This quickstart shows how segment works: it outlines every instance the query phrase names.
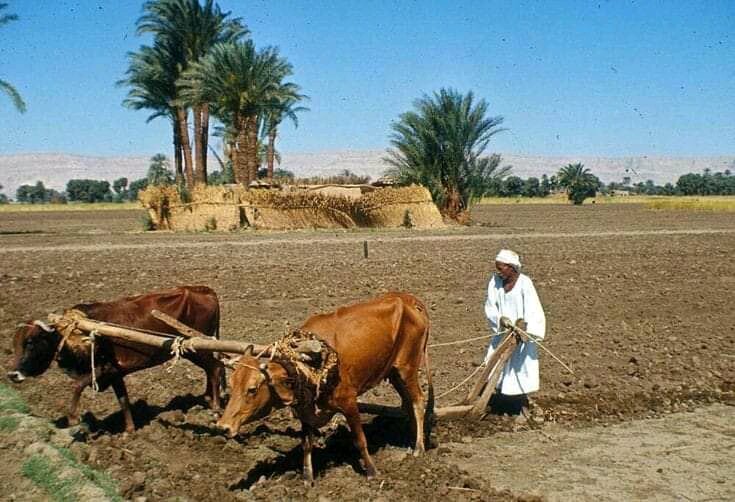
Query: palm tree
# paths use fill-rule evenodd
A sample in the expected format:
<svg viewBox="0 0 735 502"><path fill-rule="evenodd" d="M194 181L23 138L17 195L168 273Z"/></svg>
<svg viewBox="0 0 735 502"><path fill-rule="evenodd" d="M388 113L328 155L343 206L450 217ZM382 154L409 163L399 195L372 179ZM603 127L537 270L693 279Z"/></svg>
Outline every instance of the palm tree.
<svg viewBox="0 0 735 502"><path fill-rule="evenodd" d="M171 70L170 78L175 82L187 68L205 55L211 47L218 43L237 40L248 35L249 31L242 23L240 18L229 18L230 12L224 12L211 0L205 0L204 4L200 4L199 0L148 0L143 7L144 13L138 20L137 34L152 33L158 46L167 50L169 60L165 66ZM194 182L206 183L207 171L206 162L207 158L209 119L208 103L199 101L180 101L175 90L172 99L175 107L181 147L183 151L187 184L190 188ZM195 163L193 160L188 133L188 107L193 110Z"/></svg>
<svg viewBox="0 0 735 502"><path fill-rule="evenodd" d="M481 99L476 103L472 92L463 95L452 89L443 89L431 96L425 95L414 103L414 110L402 114L397 122L390 124L393 131L390 140L392 147L384 160L393 167L386 172L402 183L417 183L428 188L443 214L455 219L475 201L483 196L490 184L506 175L511 167L499 168L501 157L496 154L486 157L481 157L493 136L504 129L498 127L503 121L502 116L487 117L488 104Z"/></svg>
<svg viewBox="0 0 735 502"><path fill-rule="evenodd" d="M594 197L600 185L599 179L580 163L572 164L571 163L561 169L557 175L559 186L566 188L568 199L576 205L580 205L588 197Z"/></svg>
<svg viewBox="0 0 735 502"><path fill-rule="evenodd" d="M124 106L136 110L149 110L153 112L147 119L147 123L159 117L167 117L172 123L175 169L177 181L183 179L181 125L179 118L180 111L174 103L176 98L175 71L171 66L174 60L169 57L171 50L162 48L159 43L152 47L142 46L139 51L127 54L130 62L125 77L116 84L131 87L123 103ZM193 174L189 169L185 178L189 179ZM188 132L185 136L188 145ZM191 162L186 167L191 169ZM186 133L186 125L183 128Z"/></svg>
<svg viewBox="0 0 735 502"><path fill-rule="evenodd" d="M285 118L289 118L293 123L295 127L298 127L298 122L297 113L310 110L306 107L296 105L301 100L309 99L306 95L299 95L296 88L283 86L277 93L273 102L269 104L265 113L264 128L268 139L266 155L267 171L267 176L269 180L273 180L275 158L276 156L275 143L279 126Z"/></svg>
<svg viewBox="0 0 735 502"><path fill-rule="evenodd" d="M297 84L282 82L292 74L292 66L285 59L280 57L276 48L269 47L258 51L251 40L240 43L218 44L212 48L208 55L192 65L179 81L179 89L183 99L192 102L208 102L214 115L222 122L232 139L231 155L236 182L247 185L256 178L258 164L258 132L269 106L278 101L284 93L299 97Z"/></svg>
<svg viewBox="0 0 735 502"><path fill-rule="evenodd" d="M10 97L15 107L20 113L24 113L26 110L26 105L18 91L7 81L0 79L0 90L1 90ZM0 14L0 27L10 22L18 19L17 14ZM0 3L0 12L8 7L8 3Z"/></svg>

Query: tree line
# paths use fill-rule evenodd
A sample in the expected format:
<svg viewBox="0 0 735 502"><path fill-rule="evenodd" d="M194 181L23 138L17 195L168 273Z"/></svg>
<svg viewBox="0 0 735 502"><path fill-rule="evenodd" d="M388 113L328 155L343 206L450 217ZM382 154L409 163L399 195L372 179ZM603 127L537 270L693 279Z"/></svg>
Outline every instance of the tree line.
<svg viewBox="0 0 735 502"><path fill-rule="evenodd" d="M138 193L150 185L171 185L175 183L175 176L165 155L159 154L152 157L146 176L132 181L125 177L121 177L115 180L111 184L105 180L83 179L72 179L67 182L66 189L62 192L45 187L41 180L32 185L25 184L17 187L15 200L20 203L47 203L64 204L68 202L81 202L88 203L137 201ZM9 202L8 197L0 193L0 204Z"/></svg>
<svg viewBox="0 0 735 502"><path fill-rule="evenodd" d="M73 179L68 181L65 190L61 192L46 187L41 180L32 185L26 184L19 186L16 191L15 200L20 203L39 204L45 203L62 204L69 202L81 202L88 203L137 201L139 192L150 186L176 185L176 177L170 165L169 159L164 154L157 154L150 159L149 168L145 177L131 181L126 177L121 177L110 183L105 180L83 179ZM370 182L369 176L360 176L346 169L333 176L301 178L296 177L293 172L276 167L272 177L279 182L295 184L365 184ZM218 185L234 183L232 171L226 167L223 171L213 171L207 181L212 185ZM10 203L9 199L3 192L0 184L0 204ZM268 174L265 168L258 170L258 178L266 178Z"/></svg>
<svg viewBox="0 0 735 502"><path fill-rule="evenodd" d="M729 168L720 173L705 169L703 173L688 173L680 176L676 182L658 185L651 181L633 183L628 175L619 182L603 183L581 164L569 164L553 175L523 178L508 174L491 177L482 196L489 197L545 197L561 191L566 192L570 201L579 203L589 197L593 197L598 193L605 195L615 195L622 192L638 195L694 196L721 195L735 195L735 176ZM119 178L110 183L104 180L80 179L69 180L64 192L48 188L40 181L32 185L21 185L16 191L15 200L20 203L113 202L136 201L139 192L150 185L175 185L176 177L165 154L153 155L146 177L131 181L126 177ZM298 178L290 171L276 167L273 176L276 181L297 184L365 184L370 182L369 177L357 175L347 169L334 176ZM218 185L235 182L232 171L226 167L221 171L213 171L208 180L209 184ZM0 204L9 203L9 199L3 192L0 184ZM259 168L258 177L262 179L268 176L266 168Z"/></svg>
<svg viewBox="0 0 735 502"><path fill-rule="evenodd" d="M679 177L675 184L669 183L658 185L651 180L635 183L630 183L630 178L624 179L622 184L609 184L609 190L621 189L630 191L632 193L646 195L677 195L692 196L723 195L735 195L735 177L729 168L721 172L713 172L707 167L702 173L688 173Z"/></svg>

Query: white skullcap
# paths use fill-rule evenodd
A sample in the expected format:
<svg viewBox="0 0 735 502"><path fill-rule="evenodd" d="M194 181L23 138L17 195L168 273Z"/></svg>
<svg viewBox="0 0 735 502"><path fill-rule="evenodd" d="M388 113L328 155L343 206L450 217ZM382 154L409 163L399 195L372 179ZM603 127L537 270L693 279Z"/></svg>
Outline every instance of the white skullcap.
<svg viewBox="0 0 735 502"><path fill-rule="evenodd" d="M497 255L495 259L498 262L504 263L513 266L518 269L522 268L521 267L520 259L518 254L510 250L506 249L501 249Z"/></svg>

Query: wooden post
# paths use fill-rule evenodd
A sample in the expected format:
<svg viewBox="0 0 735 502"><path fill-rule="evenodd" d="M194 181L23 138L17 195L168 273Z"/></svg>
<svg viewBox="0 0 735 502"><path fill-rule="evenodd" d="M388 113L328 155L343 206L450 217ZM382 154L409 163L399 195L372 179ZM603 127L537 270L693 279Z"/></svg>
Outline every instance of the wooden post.
<svg viewBox="0 0 735 502"><path fill-rule="evenodd" d="M358 408L360 413L364 413L397 418L406 417L405 413L401 407L388 406L370 403L358 403ZM450 418L462 416L466 416L472 409L472 405L459 405L455 406L439 407L434 409L434 415L440 418Z"/></svg>
<svg viewBox="0 0 735 502"><path fill-rule="evenodd" d="M466 416L472 410L472 405L454 405L456 406L451 406L435 408L434 413L438 418L450 418Z"/></svg>
<svg viewBox="0 0 735 502"><path fill-rule="evenodd" d="M141 332L133 329L109 325L103 322L87 319L74 319L76 326L80 329L88 332L95 331L101 335L160 348L170 350L175 339ZM252 344L244 342L219 340L206 337L202 338L194 337L186 340L186 346L196 351L202 350L207 351L238 353L243 354L250 348L256 353L266 350L268 346ZM51 323L66 320L63 316L51 314L48 318Z"/></svg>
<svg viewBox="0 0 735 502"><path fill-rule="evenodd" d="M363 244L363 246L364 258L367 259L369 254L368 249L368 242L366 239Z"/></svg>

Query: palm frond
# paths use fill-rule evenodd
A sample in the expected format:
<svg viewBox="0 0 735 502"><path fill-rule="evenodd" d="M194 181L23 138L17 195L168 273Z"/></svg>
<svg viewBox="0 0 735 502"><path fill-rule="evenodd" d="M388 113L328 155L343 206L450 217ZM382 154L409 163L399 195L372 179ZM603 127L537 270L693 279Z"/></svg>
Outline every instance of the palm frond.
<svg viewBox="0 0 735 502"><path fill-rule="evenodd" d="M23 113L27 110L26 105L18 91L9 83L3 80L0 80L0 89L10 97L15 107L20 113Z"/></svg>

